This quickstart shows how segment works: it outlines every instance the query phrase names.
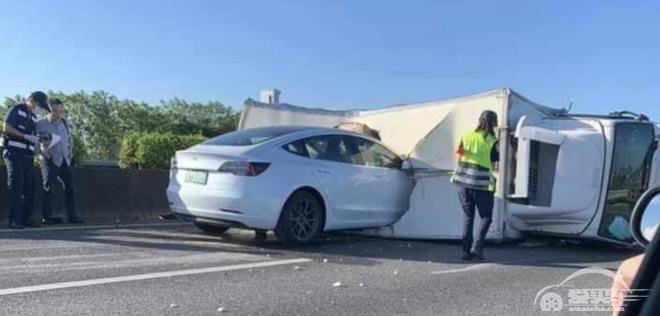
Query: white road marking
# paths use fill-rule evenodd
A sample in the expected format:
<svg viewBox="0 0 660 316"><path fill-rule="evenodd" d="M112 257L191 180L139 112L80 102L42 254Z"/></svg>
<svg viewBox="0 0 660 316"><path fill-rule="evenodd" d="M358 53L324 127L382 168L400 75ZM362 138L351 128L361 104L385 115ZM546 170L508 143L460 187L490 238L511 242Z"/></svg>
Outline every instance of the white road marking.
<svg viewBox="0 0 660 316"><path fill-rule="evenodd" d="M35 292L59 289L79 287L124 282L152 279L209 273L220 272L277 266L284 265L306 263L311 262L311 259L302 258L250 263L213 267L163 272L152 273L124 276L76 281L56 283L4 289L0 289L0 296L15 294Z"/></svg>
<svg viewBox="0 0 660 316"><path fill-rule="evenodd" d="M490 263L483 263L481 264L477 264L462 268L446 270L438 271L434 271L430 273L435 275L439 274L447 274L464 272L477 269L485 268L490 266L494 266L496 264Z"/></svg>
<svg viewBox="0 0 660 316"><path fill-rule="evenodd" d="M189 223L183 222L179 222L175 223L155 223L133 224L123 224L119 223L116 227L114 224L100 225L69 226L51 227L26 228L20 229L0 229L0 233L10 232L13 233L27 232L42 231L55 231L78 230L101 229L129 228L152 227L163 227L178 226L189 225Z"/></svg>

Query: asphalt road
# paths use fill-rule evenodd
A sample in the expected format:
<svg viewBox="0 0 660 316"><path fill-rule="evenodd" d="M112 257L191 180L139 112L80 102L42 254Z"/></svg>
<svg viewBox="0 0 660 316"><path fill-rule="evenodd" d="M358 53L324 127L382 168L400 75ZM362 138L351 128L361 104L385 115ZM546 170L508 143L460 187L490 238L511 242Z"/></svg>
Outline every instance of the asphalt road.
<svg viewBox="0 0 660 316"><path fill-rule="evenodd" d="M614 270L622 260L635 252L601 245L551 244L540 242L488 245L486 262L460 262L460 245L454 242L402 241L338 234L329 235L314 245L297 249L286 249L270 235L268 241L256 245L250 231L231 230L223 237L206 236L189 224L172 223L147 227L39 229L19 231L0 230L0 315L338 315L548 315L533 304L538 291L547 286L560 283L573 272L593 266ZM571 281L576 288L593 289L609 288L611 280L601 274L587 274ZM580 313L565 311L559 314L576 315Z"/></svg>

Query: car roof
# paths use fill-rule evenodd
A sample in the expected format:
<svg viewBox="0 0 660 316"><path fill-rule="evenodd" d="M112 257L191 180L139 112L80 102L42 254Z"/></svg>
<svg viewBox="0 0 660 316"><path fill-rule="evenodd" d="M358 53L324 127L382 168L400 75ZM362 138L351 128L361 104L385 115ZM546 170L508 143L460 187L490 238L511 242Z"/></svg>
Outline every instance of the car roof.
<svg viewBox="0 0 660 316"><path fill-rule="evenodd" d="M306 134L326 133L341 134L357 136L365 138L374 139L370 135L364 134L342 129L325 127L311 126L284 125L283 125L279 126L275 126L252 128L254 129L258 129L266 131L272 131L282 135L276 138L284 137L288 135L299 134L299 133Z"/></svg>
<svg viewBox="0 0 660 316"><path fill-rule="evenodd" d="M277 138L284 136L302 132L323 133L333 133L346 134L360 136L364 137L371 138L369 135L363 134L341 129L324 127L313 126L291 125L282 125L278 126L273 126L263 127L249 128L245 130L254 130L271 131L275 133L281 135Z"/></svg>
<svg viewBox="0 0 660 316"><path fill-rule="evenodd" d="M287 125L282 125L278 126L270 126L262 127L248 128L244 130L254 130L271 131L277 134L284 135L297 132L316 129L320 129L317 127L309 126Z"/></svg>
<svg viewBox="0 0 660 316"><path fill-rule="evenodd" d="M255 145L259 147L272 145L274 143L279 143L283 141L290 141L295 139L299 139L307 137L312 137L316 135L331 134L346 135L358 137L370 140L383 146L394 153L396 153L380 140L373 137L367 134L355 132L343 129L323 127L313 126L291 125L282 125L278 126L274 126L250 128L244 130L257 129L266 131L281 132L280 135L263 143Z"/></svg>

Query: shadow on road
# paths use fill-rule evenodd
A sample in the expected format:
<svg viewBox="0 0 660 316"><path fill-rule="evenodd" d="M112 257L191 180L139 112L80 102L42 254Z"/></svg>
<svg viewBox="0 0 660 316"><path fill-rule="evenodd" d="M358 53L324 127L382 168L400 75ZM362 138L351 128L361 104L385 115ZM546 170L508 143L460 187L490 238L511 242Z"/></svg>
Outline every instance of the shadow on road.
<svg viewBox="0 0 660 316"><path fill-rule="evenodd" d="M270 232L266 241L256 242L252 231L233 229L220 236L206 235L191 225L182 224L181 226L148 228L142 229L89 229L58 231L37 230L33 231L5 232L0 234L0 238L39 240L56 240L137 248L143 248L172 251L224 252L276 256L303 256L319 260L330 259L335 263L351 265L377 265L381 259L458 264L466 263L460 260L462 254L460 241L397 240L340 233L328 233L312 244L304 247L287 247L277 241ZM600 243L579 241L567 241L551 237L537 237L531 241L519 243L509 242L487 245L484 252L489 262L504 265L555 267L563 268L585 268L601 262L620 261L640 252L639 251Z"/></svg>

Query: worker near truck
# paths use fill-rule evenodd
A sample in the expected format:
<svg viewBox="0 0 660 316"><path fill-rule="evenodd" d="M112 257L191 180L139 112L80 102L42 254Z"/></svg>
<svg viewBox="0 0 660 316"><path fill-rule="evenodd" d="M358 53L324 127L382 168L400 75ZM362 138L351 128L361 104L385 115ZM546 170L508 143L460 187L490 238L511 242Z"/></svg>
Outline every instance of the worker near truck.
<svg viewBox="0 0 660 316"><path fill-rule="evenodd" d="M485 260L483 252L483 245L485 237L492 222L492 214L494 203L495 180L492 172L499 159L498 143L495 133L498 118L495 112L488 110L481 113L477 128L464 134L461 139L457 152L458 158L458 165L451 178L451 182L457 186L460 203L464 214L463 235L462 233L464 255L461 260L467 261L475 258L481 261ZM474 234L473 230L475 215L475 207L478 211L481 219L476 238L473 238Z"/></svg>

